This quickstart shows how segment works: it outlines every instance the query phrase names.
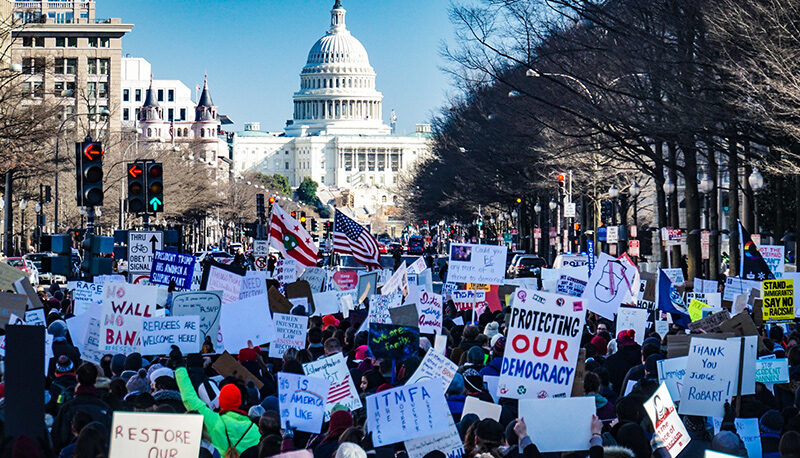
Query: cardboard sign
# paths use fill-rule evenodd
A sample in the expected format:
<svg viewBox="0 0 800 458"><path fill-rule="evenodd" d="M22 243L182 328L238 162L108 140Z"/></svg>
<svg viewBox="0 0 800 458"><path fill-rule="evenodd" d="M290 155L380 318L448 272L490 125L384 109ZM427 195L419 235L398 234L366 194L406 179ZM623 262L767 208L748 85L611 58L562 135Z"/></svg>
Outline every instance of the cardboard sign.
<svg viewBox="0 0 800 458"><path fill-rule="evenodd" d="M612 321L620 304L626 303L635 304L640 288L640 278L637 268L625 259L617 259L605 253L601 253L596 266L588 282L582 298L586 308Z"/></svg>
<svg viewBox="0 0 800 458"><path fill-rule="evenodd" d="M238 353L240 349L247 347L250 340L255 346L274 341L276 334L275 327L268 307L266 298L260 296L237 301L222 306L220 317L220 328L224 349L232 353Z"/></svg>
<svg viewBox="0 0 800 458"><path fill-rule="evenodd" d="M729 319L731 314L726 310L722 310L722 311L714 313L697 321L689 323L689 327L690 331L702 330L707 333L716 332L719 330L721 324Z"/></svg>
<svg viewBox="0 0 800 458"><path fill-rule="evenodd" d="M405 327L418 328L419 317L416 304L412 303L396 307L389 310L392 321L392 324Z"/></svg>
<svg viewBox="0 0 800 458"><path fill-rule="evenodd" d="M435 451L440 451L444 453L447 458L460 458L464 455L463 442L453 421L452 415L448 415L448 429L444 432L437 434L420 438L405 441L404 444L410 458L423 458L429 453Z"/></svg>
<svg viewBox="0 0 800 458"><path fill-rule="evenodd" d="M499 421L501 413L502 407L501 405L487 402L472 396L467 396L464 406L462 416L466 415L470 413L476 414L479 418L481 420L488 418Z"/></svg>
<svg viewBox="0 0 800 458"><path fill-rule="evenodd" d="M74 315L81 315L87 312L89 309L102 304L103 294L103 284L94 283L82 281L76 281L73 293L74 305L73 311Z"/></svg>
<svg viewBox="0 0 800 458"><path fill-rule="evenodd" d="M656 433L672 458L676 458L683 449L687 446L691 439L685 427L677 413L676 409L666 385L663 382L653 396L644 403L644 407L655 429Z"/></svg>
<svg viewBox="0 0 800 458"><path fill-rule="evenodd" d="M519 400L519 417L524 418L531 439L541 453L580 450L588 450L591 437L591 426L592 416L596 413L596 409L593 397L573 397L569 398L525 399Z"/></svg>
<svg viewBox="0 0 800 458"><path fill-rule="evenodd" d="M465 283L480 283L494 285L502 284L505 277L505 265L507 250L506 246L468 244L459 244L453 243L450 248L449 259L449 267L447 277L448 282Z"/></svg>
<svg viewBox="0 0 800 458"><path fill-rule="evenodd" d="M430 381L398 387L368 396L366 399L368 431L372 432L374 446L378 447L446 432L448 425L446 417L450 415L440 384L434 381Z"/></svg>
<svg viewBox="0 0 800 458"><path fill-rule="evenodd" d="M166 251L156 250L152 260L150 275L150 283L168 286L173 281L178 288L189 290L191 287L196 258L191 255Z"/></svg>
<svg viewBox="0 0 800 458"><path fill-rule="evenodd" d="M267 281L267 273L264 271L256 271L248 270L242 280L239 295L239 300L257 296L267 296L268 293L266 279Z"/></svg>
<svg viewBox="0 0 800 458"><path fill-rule="evenodd" d="M637 343L641 345L645 337L646 330L649 313L646 309L623 307L619 307L617 316L615 328L617 332L631 329L635 331L634 338Z"/></svg>
<svg viewBox="0 0 800 458"><path fill-rule="evenodd" d="M269 357L274 358L282 358L286 350L290 348L300 349L304 349L308 325L308 317L276 313L273 316L276 332L276 338L270 344L269 353Z"/></svg>
<svg viewBox="0 0 800 458"><path fill-rule="evenodd" d="M657 361L658 378L660 383L664 384L668 390L671 398L680 399L683 386L683 382L686 372L686 366L688 359L687 355L682 357L664 359Z"/></svg>
<svg viewBox="0 0 800 458"><path fill-rule="evenodd" d="M126 412L116 411L113 415L110 443L110 456L122 458L134 458L150 456L179 457L194 457L198 456L202 439L203 423L203 415L193 414L173 414L142 412Z"/></svg>
<svg viewBox="0 0 800 458"><path fill-rule="evenodd" d="M442 329L443 321L443 308L441 296L427 291L422 291L419 297L419 301L417 305L418 317L419 315L418 324L420 333L425 334L440 334Z"/></svg>
<svg viewBox="0 0 800 458"><path fill-rule="evenodd" d="M393 360L402 361L416 354L419 348L419 329L404 326L400 326L389 324L369 323L369 336L368 345L373 357Z"/></svg>
<svg viewBox="0 0 800 458"><path fill-rule="evenodd" d="M243 279L242 276L214 265L210 265L207 271L207 275L204 277L205 281L205 290L222 290L222 304L228 304L239 300L241 287Z"/></svg>
<svg viewBox="0 0 800 458"><path fill-rule="evenodd" d="M761 438L757 418L735 418L734 423L736 430L736 434L740 437L746 448L748 457L762 457ZM719 417L711 417L714 429L714 435L718 434L721 428L723 418ZM710 450L706 450L706 458L715 458L720 457L724 458L733 456L725 454L713 452L715 455L709 455Z"/></svg>
<svg viewBox="0 0 800 458"><path fill-rule="evenodd" d="M325 378L312 377L282 372L278 372L278 392L280 415L282 428L289 430L289 426L298 430L316 434L320 433L323 421L330 384Z"/></svg>
<svg viewBox="0 0 800 458"><path fill-rule="evenodd" d="M439 352L434 350L429 350L414 373L406 383L411 384L432 380L440 382L444 391L446 391L455 375L458 370L458 366L450 360L444 356L443 352Z"/></svg>
<svg viewBox="0 0 800 458"><path fill-rule="evenodd" d="M5 292L0 292L0 325L4 326L9 323L12 315L20 316L24 316L27 306L27 300L26 296Z"/></svg>
<svg viewBox="0 0 800 458"><path fill-rule="evenodd" d="M183 354L196 353L200 351L201 345L198 316L171 316L167 317L155 317L142 320L141 353L147 355L168 355L172 345L178 346Z"/></svg>
<svg viewBox="0 0 800 458"><path fill-rule="evenodd" d="M776 278L780 278L780 274L785 273L785 247L782 245L759 245L758 250L772 273L775 274Z"/></svg>
<svg viewBox="0 0 800 458"><path fill-rule="evenodd" d="M293 307L292 303L282 294L274 286L269 288L268 295L269 304L270 310L274 313L282 313L286 314L290 313Z"/></svg>
<svg viewBox="0 0 800 458"><path fill-rule="evenodd" d="M209 336L216 352L222 352L224 349L222 345L222 339L219 330L220 317L222 302L222 291L188 291L173 293L172 312L173 316L199 316L199 339L202 345L205 340L206 336Z"/></svg>
<svg viewBox="0 0 800 458"><path fill-rule="evenodd" d="M571 297L522 289L518 289L514 294L510 316L508 320L509 326L508 341L503 359L498 390L499 396L520 399L534 397L542 398L570 394L580 346L580 341L586 313L581 301Z"/></svg>
<svg viewBox="0 0 800 458"><path fill-rule="evenodd" d="M789 372L788 359L784 358L779 359L760 359L755 362L755 381L767 384L772 384L789 383Z"/></svg>
<svg viewBox="0 0 800 458"><path fill-rule="evenodd" d="M299 280L285 285L285 297L291 302L292 299L299 298L305 298L307 302L306 310L310 313L315 311L315 304L312 292L309 283L303 280Z"/></svg>
<svg viewBox="0 0 800 458"><path fill-rule="evenodd" d="M263 387L263 382L238 362L231 354L226 351L224 351L216 360L212 365L212 367L216 372L224 377L233 377L246 383L252 381L259 390Z"/></svg>
<svg viewBox="0 0 800 458"><path fill-rule="evenodd" d="M737 376L737 364L731 364L734 357L738 360L739 350L738 343L731 340L721 340L693 337L690 344L685 377L686 388L681 391L680 410L680 415L723 416L724 412L724 403L730 400L737 392L733 389Z"/></svg>
<svg viewBox="0 0 800 458"><path fill-rule="evenodd" d="M780 279L778 280L766 280L762 282L762 315L764 321L790 321L794 319L795 315L794 292L794 281L791 279Z"/></svg>
<svg viewBox="0 0 800 458"><path fill-rule="evenodd" d="M16 292L14 285L15 282L27 276L22 271L11 266L5 262L0 262L0 291L5 292Z"/></svg>
<svg viewBox="0 0 800 458"><path fill-rule="evenodd" d="M695 293L718 293L718 282L714 280L707 280L695 277L693 280L693 289Z"/></svg>
<svg viewBox="0 0 800 458"><path fill-rule="evenodd" d="M299 279L308 282L312 293L318 292L322 292L324 290L325 282L327 275L325 268L315 267L306 267L303 273Z"/></svg>
<svg viewBox="0 0 800 458"><path fill-rule="evenodd" d="M351 411L357 410L362 407L361 401L346 364L344 356L340 352L302 365L306 376L320 377L325 378L330 384L330 388L325 408L326 421L330 414L333 408L338 404L345 406Z"/></svg>
<svg viewBox="0 0 800 458"><path fill-rule="evenodd" d="M32 364L37 361L41 362L46 356L45 329L41 327L10 325L6 327L5 342L5 407L5 434L11 437L24 434L31 438L36 438L46 442L48 434L45 424L44 404L45 382L40 363Z"/></svg>

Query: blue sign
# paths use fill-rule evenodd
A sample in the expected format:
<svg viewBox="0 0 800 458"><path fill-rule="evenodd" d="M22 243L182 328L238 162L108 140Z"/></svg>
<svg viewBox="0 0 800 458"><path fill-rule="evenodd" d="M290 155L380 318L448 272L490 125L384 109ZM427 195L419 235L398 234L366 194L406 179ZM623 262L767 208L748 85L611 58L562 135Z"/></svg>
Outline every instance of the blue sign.
<svg viewBox="0 0 800 458"><path fill-rule="evenodd" d="M155 250L150 275L150 283L154 284L167 285L174 281L177 288L189 290L191 286L196 258L191 255L176 253L167 251Z"/></svg>
<svg viewBox="0 0 800 458"><path fill-rule="evenodd" d="M594 239L587 239L587 245L588 265L589 276L590 278L595 265L594 244Z"/></svg>

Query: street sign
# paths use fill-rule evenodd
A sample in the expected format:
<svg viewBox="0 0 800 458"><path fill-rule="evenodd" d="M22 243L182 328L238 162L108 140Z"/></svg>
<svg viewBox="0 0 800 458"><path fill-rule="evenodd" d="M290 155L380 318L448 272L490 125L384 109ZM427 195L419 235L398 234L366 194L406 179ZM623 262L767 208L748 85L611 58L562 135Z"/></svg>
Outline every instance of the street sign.
<svg viewBox="0 0 800 458"><path fill-rule="evenodd" d="M628 243L628 254L631 256L636 256L636 257L640 256L640 241L638 240L629 240Z"/></svg>
<svg viewBox="0 0 800 458"><path fill-rule="evenodd" d="M257 269L261 270L266 269L266 268L268 264L267 258L264 256L256 256L254 260L254 264Z"/></svg>
<svg viewBox="0 0 800 458"><path fill-rule="evenodd" d="M534 239L541 239L541 228L534 228Z"/></svg>
<svg viewBox="0 0 800 458"><path fill-rule="evenodd" d="M161 250L163 246L163 232L159 231L128 231L128 266L130 278L135 278L141 275L147 275L149 278L155 250Z"/></svg>
<svg viewBox="0 0 800 458"><path fill-rule="evenodd" d="M576 204L573 202L567 202L565 206L564 213L564 217L569 218L575 218L576 216Z"/></svg>
<svg viewBox="0 0 800 458"><path fill-rule="evenodd" d="M662 240L666 242L667 245L680 245L682 238L682 230L679 228L664 227L666 228L662 228Z"/></svg>
<svg viewBox="0 0 800 458"><path fill-rule="evenodd" d="M253 240L253 255L258 257L259 256L269 256L269 240Z"/></svg>
<svg viewBox="0 0 800 458"><path fill-rule="evenodd" d="M637 225L631 225L630 228L630 237L633 238L638 238L638 229Z"/></svg>
<svg viewBox="0 0 800 458"><path fill-rule="evenodd" d="M614 244L618 243L619 239L619 227L614 225L606 227L606 242L609 244Z"/></svg>
<svg viewBox="0 0 800 458"><path fill-rule="evenodd" d="M701 231L701 257L703 260L710 259L710 231Z"/></svg>

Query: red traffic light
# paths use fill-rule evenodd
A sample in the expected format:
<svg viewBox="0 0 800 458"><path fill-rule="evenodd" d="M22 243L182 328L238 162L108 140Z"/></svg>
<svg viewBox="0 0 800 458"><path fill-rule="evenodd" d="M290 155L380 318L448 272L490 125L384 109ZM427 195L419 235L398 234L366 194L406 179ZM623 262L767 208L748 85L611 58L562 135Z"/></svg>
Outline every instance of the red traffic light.
<svg viewBox="0 0 800 458"><path fill-rule="evenodd" d="M148 176L152 178L156 178L161 177L163 172L162 167L158 164L157 164L150 166L148 169Z"/></svg>
<svg viewBox="0 0 800 458"><path fill-rule="evenodd" d="M85 145L83 153L86 158L91 161L102 157L104 153L102 148L102 144L98 142L92 142Z"/></svg>
<svg viewBox="0 0 800 458"><path fill-rule="evenodd" d="M296 219L296 217L297 215L295 211L292 211L290 214L291 217Z"/></svg>
<svg viewBox="0 0 800 458"><path fill-rule="evenodd" d="M557 179L560 183L564 183L565 181L565 175L563 173L559 173L557 177Z"/></svg>
<svg viewBox="0 0 800 458"><path fill-rule="evenodd" d="M128 172L131 177L136 178L140 175L142 174L142 169L136 164L132 164L129 169Z"/></svg>

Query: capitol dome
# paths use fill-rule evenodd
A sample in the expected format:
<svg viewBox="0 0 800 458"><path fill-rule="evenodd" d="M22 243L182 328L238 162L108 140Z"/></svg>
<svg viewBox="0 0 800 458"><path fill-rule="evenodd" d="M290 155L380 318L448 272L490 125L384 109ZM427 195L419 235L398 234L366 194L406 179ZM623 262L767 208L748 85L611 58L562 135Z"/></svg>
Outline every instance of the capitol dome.
<svg viewBox="0 0 800 458"><path fill-rule="evenodd" d="M364 46L347 30L345 20L346 11L340 0L336 0L331 13L330 29L310 49L306 63L300 74L300 90L294 94L294 115L286 130L287 135L295 136L335 134L372 135L389 133L390 128L382 123L382 94L375 89L376 74L369 62L369 56Z"/></svg>

